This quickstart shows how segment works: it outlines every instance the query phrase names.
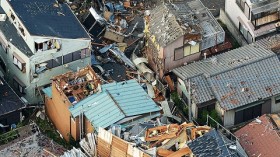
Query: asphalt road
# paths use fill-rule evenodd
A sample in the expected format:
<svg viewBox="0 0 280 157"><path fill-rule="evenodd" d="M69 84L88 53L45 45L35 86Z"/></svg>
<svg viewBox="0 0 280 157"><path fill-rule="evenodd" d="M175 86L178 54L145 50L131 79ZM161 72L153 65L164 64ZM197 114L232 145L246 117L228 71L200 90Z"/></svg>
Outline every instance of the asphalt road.
<svg viewBox="0 0 280 157"><path fill-rule="evenodd" d="M219 15L220 8L223 8L224 10L225 4L225 0L201 0L202 3L209 9L210 9L210 10L215 17L218 17Z"/></svg>

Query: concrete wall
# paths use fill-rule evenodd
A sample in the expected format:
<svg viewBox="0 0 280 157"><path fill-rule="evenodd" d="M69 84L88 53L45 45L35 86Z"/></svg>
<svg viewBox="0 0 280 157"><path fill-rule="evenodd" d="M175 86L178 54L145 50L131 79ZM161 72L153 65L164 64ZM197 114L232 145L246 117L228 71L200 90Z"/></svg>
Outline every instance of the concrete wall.
<svg viewBox="0 0 280 157"><path fill-rule="evenodd" d="M244 38L240 33L238 29L238 27L236 27L231 19L229 19L228 15L224 12L225 11L221 9L220 11L220 15L219 18L227 27L227 28L234 37L236 40L240 45L244 46L248 44L245 40Z"/></svg>
<svg viewBox="0 0 280 157"><path fill-rule="evenodd" d="M239 27L239 22L241 22L244 26L251 34L253 38L253 42L254 41L255 35L254 30L249 26L249 22L250 23L252 22L246 17L244 13L239 7L236 3L235 0L226 0L225 3L225 11L227 15L231 20L236 28L238 29ZM238 18L239 17L242 21L239 21Z"/></svg>

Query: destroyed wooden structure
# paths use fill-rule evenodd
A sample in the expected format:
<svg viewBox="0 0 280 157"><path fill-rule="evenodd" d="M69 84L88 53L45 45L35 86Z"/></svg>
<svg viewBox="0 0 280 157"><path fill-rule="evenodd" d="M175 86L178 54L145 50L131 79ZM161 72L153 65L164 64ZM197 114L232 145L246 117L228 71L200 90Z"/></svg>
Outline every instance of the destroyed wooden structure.
<svg viewBox="0 0 280 157"><path fill-rule="evenodd" d="M86 119L80 120L80 118L72 117L70 112L68 108L78 103L85 98L91 95L100 91L100 87L101 81L91 67L88 66L76 72L68 72L64 74L52 78L52 86L42 90L46 93L45 99L46 113L55 126L59 131L62 135L64 139L69 140L71 135L75 140L80 139L80 136L82 136L82 132L88 133L93 131L90 122ZM84 124L82 128L80 124Z"/></svg>

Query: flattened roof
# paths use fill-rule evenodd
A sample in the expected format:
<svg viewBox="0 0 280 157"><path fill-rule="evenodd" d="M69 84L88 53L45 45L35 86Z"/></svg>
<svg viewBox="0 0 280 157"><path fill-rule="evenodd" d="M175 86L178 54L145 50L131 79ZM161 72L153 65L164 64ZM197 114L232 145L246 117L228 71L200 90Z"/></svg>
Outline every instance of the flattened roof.
<svg viewBox="0 0 280 157"><path fill-rule="evenodd" d="M57 1L53 0L9 0L8 2L30 33L31 35L46 36L58 37L63 38L69 38L73 39L80 38L90 38L86 31L72 12L67 4L59 4L59 7L55 7L54 5Z"/></svg>
<svg viewBox="0 0 280 157"><path fill-rule="evenodd" d="M94 94L77 103L75 106L70 107L70 111L75 118L80 114L82 110L84 110L84 114L92 123L94 127L102 127L104 128L109 126L126 117L138 115L148 113L160 111L160 109L155 103L148 95L142 87L134 80L124 81L126 82L111 83L102 85L102 92L98 94Z"/></svg>
<svg viewBox="0 0 280 157"><path fill-rule="evenodd" d="M275 95L280 94L280 80L278 79L280 76L280 63L278 57L271 51L256 45L251 44L216 56L202 61L174 69L173 72L182 79L186 81L190 79L192 83L192 88L193 100L197 103L201 103L209 101L215 98L219 101L221 106L226 110L233 109Z"/></svg>
<svg viewBox="0 0 280 157"><path fill-rule="evenodd" d="M4 79L0 77L0 116L4 115L22 108L24 105L22 101L21 100L11 88L4 80Z"/></svg>
<svg viewBox="0 0 280 157"><path fill-rule="evenodd" d="M280 152L279 145L280 147L280 143L279 130L275 129L275 127L271 121L270 122L270 118L268 115L264 115L258 118L261 122L260 124L255 121L253 121L234 133L239 139L239 141L241 145L245 150L249 157L250 156L257 156L274 157L279 156Z"/></svg>

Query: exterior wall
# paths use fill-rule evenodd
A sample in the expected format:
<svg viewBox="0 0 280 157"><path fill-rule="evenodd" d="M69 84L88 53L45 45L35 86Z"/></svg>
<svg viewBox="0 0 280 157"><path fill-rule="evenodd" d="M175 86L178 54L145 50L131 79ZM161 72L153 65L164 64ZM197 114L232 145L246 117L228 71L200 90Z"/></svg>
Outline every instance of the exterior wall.
<svg viewBox="0 0 280 157"><path fill-rule="evenodd" d="M184 63L188 63L192 61L199 60L201 54L200 52L186 56L181 59L177 60L174 60L174 51L175 49L183 46L184 38L184 36L182 36L172 43L166 46L163 51L164 55L164 73L168 72L173 69L184 65Z"/></svg>
<svg viewBox="0 0 280 157"><path fill-rule="evenodd" d="M51 83L50 79L55 76L62 74L68 71L76 71L78 67L81 68L91 64L91 60L90 57L85 58L74 61L66 64L69 66L59 66L45 71L40 74L35 78L33 77L35 73L35 65L38 64L43 63L51 59L54 59L58 57L66 55L73 52L87 48L90 48L90 40L66 39L61 39L61 50L57 52L56 50L49 50L35 53L34 55L29 58L12 45L11 44L10 48L7 55L4 50L0 51L0 54L7 67L7 73L4 73L5 77L13 87L13 77L16 76L26 86L25 91L24 98L31 104L35 104L41 102L43 98L39 95L36 95L36 87L44 86ZM21 57L25 61L26 65L26 72L24 73L19 70L13 63L13 53L15 53Z"/></svg>
<svg viewBox="0 0 280 157"><path fill-rule="evenodd" d="M54 85L52 85L52 98L45 98L46 113L57 129L63 137L65 139L68 141L69 141L70 128L71 126L71 134L74 139L78 139L76 138L80 136L77 135L77 129L78 121L75 119L71 118L71 114L69 110L69 108L71 105L71 104L67 98L56 89Z"/></svg>
<svg viewBox="0 0 280 157"><path fill-rule="evenodd" d="M233 22L225 12L223 9L220 9L220 14L219 18L225 25L226 23L227 28L231 33L239 44L243 46L247 45L248 44L247 42L241 34L238 29L239 28L235 26Z"/></svg>
<svg viewBox="0 0 280 157"><path fill-rule="evenodd" d="M275 103L275 98L280 96L280 95L276 96L273 96L271 99L271 113L279 113L280 111L280 103L275 104L277 103Z"/></svg>
<svg viewBox="0 0 280 157"><path fill-rule="evenodd" d="M238 18L239 16L242 20L244 25L251 34L253 38L253 42L255 37L256 36L253 31L255 30L251 30L249 25L248 22L250 23L252 21L248 20L248 19L243 12L236 3L235 0L226 0L225 3L225 11L234 24L237 29L239 29L239 22Z"/></svg>
<svg viewBox="0 0 280 157"><path fill-rule="evenodd" d="M267 100L262 104L262 114L266 114L271 113L272 104L271 101L272 103L271 98Z"/></svg>

